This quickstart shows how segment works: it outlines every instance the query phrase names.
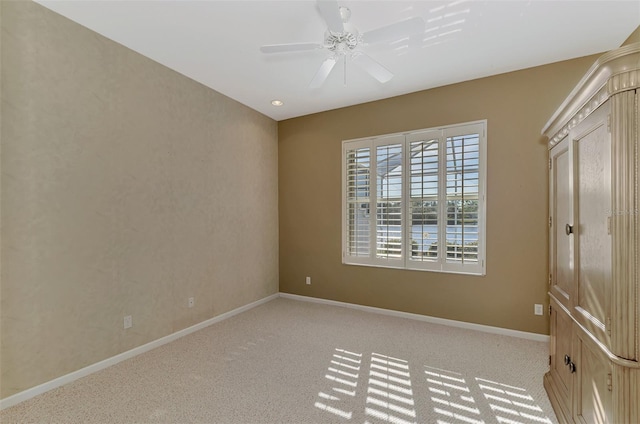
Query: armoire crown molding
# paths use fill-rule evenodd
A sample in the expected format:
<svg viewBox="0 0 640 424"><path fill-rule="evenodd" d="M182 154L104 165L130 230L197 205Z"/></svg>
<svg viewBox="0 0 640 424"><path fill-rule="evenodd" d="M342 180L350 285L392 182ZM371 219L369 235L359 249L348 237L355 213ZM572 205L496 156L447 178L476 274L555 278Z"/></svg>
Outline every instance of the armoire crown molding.
<svg viewBox="0 0 640 424"><path fill-rule="evenodd" d="M542 129L542 134L549 138L549 148L553 147L568 134L570 130L581 122L609 98L618 93L640 87L640 42L630 44L603 54L591 67L567 97Z"/></svg>

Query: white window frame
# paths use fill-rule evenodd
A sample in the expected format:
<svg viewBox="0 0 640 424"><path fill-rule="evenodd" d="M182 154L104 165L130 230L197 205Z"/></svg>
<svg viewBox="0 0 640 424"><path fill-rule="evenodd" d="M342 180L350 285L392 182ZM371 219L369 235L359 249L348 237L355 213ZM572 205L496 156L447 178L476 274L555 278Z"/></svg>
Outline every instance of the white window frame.
<svg viewBox="0 0 640 424"><path fill-rule="evenodd" d="M424 129L413 131L342 141L342 264L465 274L478 275L486 275L486 219L487 119L465 123ZM479 141L478 150L478 184L477 261L450 259L446 255L447 244L438 242L436 258L421 261L411 259L411 225L406 225L414 218L410 216L411 158L411 142L438 139L438 241L446 240L447 216L447 191L446 187L447 173L447 147L446 142L447 138L468 134L478 134ZM377 223L376 219L377 165L376 148L393 143L402 143L402 213L401 220L402 246L399 258L385 258L377 257ZM347 152L357 148L369 148L370 157L369 180L369 245L368 256L348 256L348 230L347 169Z"/></svg>

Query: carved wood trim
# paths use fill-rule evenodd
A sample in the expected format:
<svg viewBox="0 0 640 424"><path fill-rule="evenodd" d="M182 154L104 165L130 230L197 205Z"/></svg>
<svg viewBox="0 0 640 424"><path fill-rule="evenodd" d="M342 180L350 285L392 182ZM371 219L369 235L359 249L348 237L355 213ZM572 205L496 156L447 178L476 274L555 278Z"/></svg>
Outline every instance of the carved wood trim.
<svg viewBox="0 0 640 424"><path fill-rule="evenodd" d="M640 362L640 234L640 181L640 147L638 144L640 141L640 95L636 89L635 104L636 117L635 124L635 139L636 141L635 162L634 166L635 170L635 201L634 205L637 212L634 217L635 235L634 234L635 257L635 273L634 277L635 281L636 317L635 327L636 341L636 358ZM640 392L640 387L636 387L635 393L639 394L636 398L640 398ZM640 422L640 406L638 406L637 415L638 413L638 422Z"/></svg>
<svg viewBox="0 0 640 424"><path fill-rule="evenodd" d="M612 241L612 350L617 356L638 361L637 312L638 303L637 264L637 178L637 156L636 119L636 94L633 90L617 94L611 98L611 113L612 167L611 171L612 195L611 225Z"/></svg>
<svg viewBox="0 0 640 424"><path fill-rule="evenodd" d="M581 122L610 97L620 92L640 88L640 43L633 43L602 55L587 72L578 84L552 116L542 130L542 134L549 138L549 148L553 147L568 134L570 130Z"/></svg>
<svg viewBox="0 0 640 424"><path fill-rule="evenodd" d="M638 385L640 380L640 370L617 366L613 366L613 388L614 394L613 415L615 422L621 422L636 423L640 422L640 403L632 400L640 398L640 386Z"/></svg>

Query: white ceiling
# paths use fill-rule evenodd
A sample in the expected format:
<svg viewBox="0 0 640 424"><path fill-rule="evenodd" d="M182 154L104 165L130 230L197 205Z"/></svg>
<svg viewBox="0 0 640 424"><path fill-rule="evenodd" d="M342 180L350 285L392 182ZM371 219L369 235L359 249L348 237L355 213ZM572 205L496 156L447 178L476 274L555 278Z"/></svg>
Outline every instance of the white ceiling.
<svg viewBox="0 0 640 424"><path fill-rule="evenodd" d="M276 120L284 119L399 95L444 85L606 51L618 47L640 23L640 2L636 0L508 1L445 0L389 1L339 0L339 4L351 9L351 23L363 32L415 16L421 16L425 22L425 32L407 42L379 44L361 47L365 52L395 74L391 81L381 84L357 67L348 64L345 85L343 63L338 63L321 89L310 89L308 85L322 62L329 56L326 50L265 55L258 50L261 45L302 42L322 43L326 26L313 0L283 1L195 1L175 0L153 1L89 0L61 1L39 0L43 5L119 43L244 104ZM281 99L285 104L279 108L271 105L272 99Z"/></svg>

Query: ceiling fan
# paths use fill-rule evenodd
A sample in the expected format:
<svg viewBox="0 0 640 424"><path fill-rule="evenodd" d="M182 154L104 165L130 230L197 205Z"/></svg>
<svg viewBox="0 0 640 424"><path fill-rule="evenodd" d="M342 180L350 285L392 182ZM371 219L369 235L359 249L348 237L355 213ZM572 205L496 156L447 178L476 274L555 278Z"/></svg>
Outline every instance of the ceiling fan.
<svg viewBox="0 0 640 424"><path fill-rule="evenodd" d="M414 17L375 29L360 33L356 27L349 23L351 12L349 8L338 5L337 0L317 0L318 9L327 26L322 44L314 43L298 43L265 45L260 48L261 52L268 54L272 53L295 52L319 49L327 49L331 55L325 59L309 84L309 88L319 88L325 81L339 60L343 60L345 65L345 85L346 83L346 64L348 59L381 83L386 83L393 77L393 73L362 51L359 47L377 43L397 41L423 32L425 24L421 17Z"/></svg>

